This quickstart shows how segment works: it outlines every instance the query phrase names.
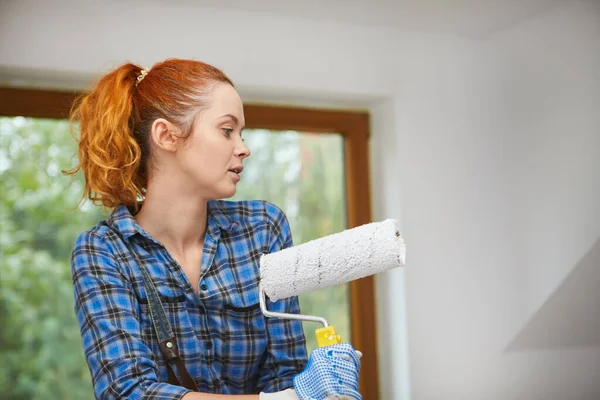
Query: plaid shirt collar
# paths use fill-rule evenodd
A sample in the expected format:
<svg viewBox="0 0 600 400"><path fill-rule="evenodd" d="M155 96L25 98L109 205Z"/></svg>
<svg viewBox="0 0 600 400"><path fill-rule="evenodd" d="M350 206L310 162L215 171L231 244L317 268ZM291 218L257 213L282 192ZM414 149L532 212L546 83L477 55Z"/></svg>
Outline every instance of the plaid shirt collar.
<svg viewBox="0 0 600 400"><path fill-rule="evenodd" d="M126 205L120 205L114 209L108 219L108 223L111 228L115 230L126 239L138 233L146 237L147 235L134 219L132 212ZM228 216L216 201L209 201L207 206L208 210L208 221L207 233L214 237L219 237L219 231L232 231L239 227L239 223Z"/></svg>

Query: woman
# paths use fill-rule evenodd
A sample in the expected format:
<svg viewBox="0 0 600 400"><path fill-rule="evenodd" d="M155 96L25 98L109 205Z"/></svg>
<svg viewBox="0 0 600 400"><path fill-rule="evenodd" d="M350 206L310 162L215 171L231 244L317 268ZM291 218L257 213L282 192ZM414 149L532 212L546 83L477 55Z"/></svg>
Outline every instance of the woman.
<svg viewBox="0 0 600 400"><path fill-rule="evenodd" d="M78 236L72 255L75 308L97 399L217 399L240 395L248 399L321 399L334 394L360 399L357 381L360 362L352 346L343 344L313 351L308 364L301 322L264 318L258 306L259 256L292 246L291 231L283 211L264 201L235 202L219 200L233 196L243 170L243 161L251 154L241 137L244 126L243 104L230 79L222 71L199 61L171 59L157 64L149 71L128 63L107 74L73 111L72 120L79 122L79 165L68 174L82 170L85 177L84 197L113 210L109 218ZM267 304L272 311L298 313L299 307L297 297Z"/></svg>

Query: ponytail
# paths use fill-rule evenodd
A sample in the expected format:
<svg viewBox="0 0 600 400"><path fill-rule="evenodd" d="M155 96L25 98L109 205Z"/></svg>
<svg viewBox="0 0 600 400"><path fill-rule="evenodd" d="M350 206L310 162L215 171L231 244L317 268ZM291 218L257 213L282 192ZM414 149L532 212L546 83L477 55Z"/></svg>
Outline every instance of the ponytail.
<svg viewBox="0 0 600 400"><path fill-rule="evenodd" d="M141 161L141 149L133 136L131 120L132 106L136 80L142 69L134 64L125 64L102 78L90 93L82 97L71 113L71 123L75 122L79 123L78 154L79 164L65 174L73 175L82 169L85 179L85 184L83 196L89 198L93 203L112 208L120 204L136 207L138 198L143 195L137 172Z"/></svg>

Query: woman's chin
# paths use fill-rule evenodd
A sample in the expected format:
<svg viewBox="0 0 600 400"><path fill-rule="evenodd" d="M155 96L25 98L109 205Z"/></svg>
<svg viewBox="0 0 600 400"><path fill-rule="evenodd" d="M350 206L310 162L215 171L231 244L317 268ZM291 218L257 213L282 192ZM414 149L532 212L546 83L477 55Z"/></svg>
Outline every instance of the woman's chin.
<svg viewBox="0 0 600 400"><path fill-rule="evenodd" d="M220 198L225 199L233 197L236 194L237 190L235 186L233 188L224 190L219 194L221 194Z"/></svg>

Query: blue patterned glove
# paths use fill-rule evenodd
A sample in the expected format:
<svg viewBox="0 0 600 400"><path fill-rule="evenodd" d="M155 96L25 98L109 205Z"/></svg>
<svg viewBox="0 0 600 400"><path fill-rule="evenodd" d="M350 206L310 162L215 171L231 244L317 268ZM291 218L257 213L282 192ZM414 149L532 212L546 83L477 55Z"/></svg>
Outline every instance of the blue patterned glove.
<svg viewBox="0 0 600 400"><path fill-rule="evenodd" d="M359 400L363 400L358 390L358 375L360 368L359 356L352 346L346 342L340 344L318 348L312 351L307 365L303 371L294 377L293 382L296 393L300 400L323 400L328 397L335 398L339 396Z"/></svg>

